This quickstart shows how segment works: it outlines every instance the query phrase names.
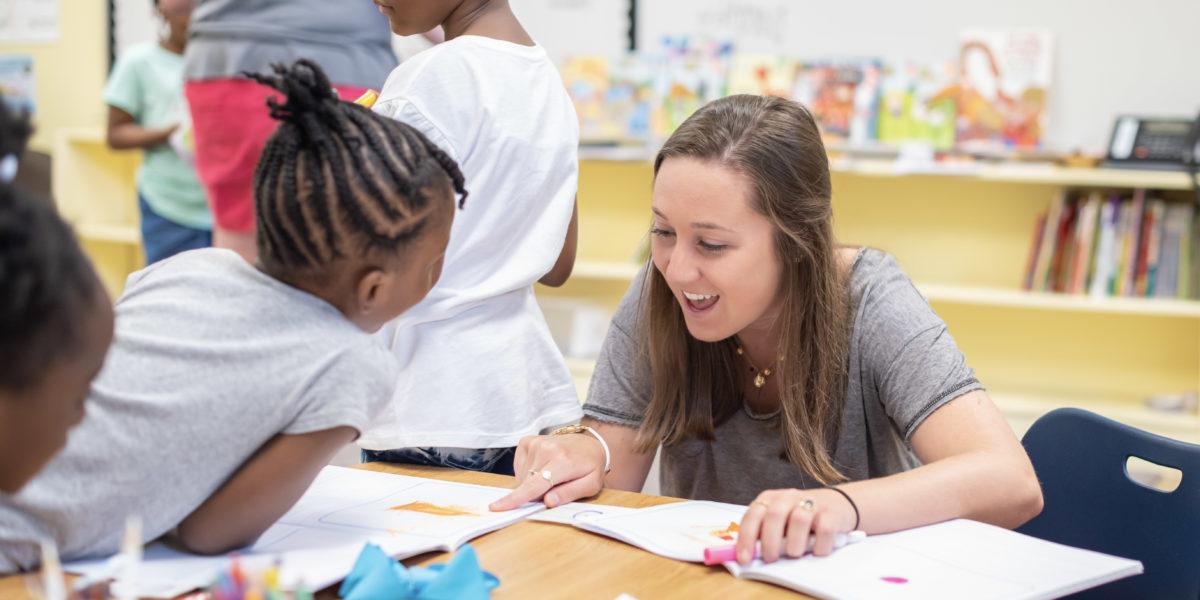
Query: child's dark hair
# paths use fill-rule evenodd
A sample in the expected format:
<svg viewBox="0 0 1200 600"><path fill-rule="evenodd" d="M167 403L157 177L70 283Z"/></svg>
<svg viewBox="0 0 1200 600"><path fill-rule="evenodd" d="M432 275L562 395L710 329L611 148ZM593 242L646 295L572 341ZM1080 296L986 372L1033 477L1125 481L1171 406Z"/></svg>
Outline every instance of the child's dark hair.
<svg viewBox="0 0 1200 600"><path fill-rule="evenodd" d="M51 203L12 186L0 184L0 290L0 382L0 389L20 391L40 383L47 367L57 360L68 356L79 344L83 324L90 314L89 307L101 289L89 261L83 253L70 228L57 214Z"/></svg>
<svg viewBox="0 0 1200 600"><path fill-rule="evenodd" d="M417 236L434 213L438 190L452 190L461 196L460 209L467 196L463 177L456 163L416 129L394 120L378 116L360 105L339 100L324 72L310 60L300 60L290 66L273 65L274 75L245 73L250 77L283 93L286 101L267 100L271 116L282 123L266 144L256 169L254 181L258 253L264 266L271 268L318 270L338 259L376 249L387 251L398 249Z"/></svg>

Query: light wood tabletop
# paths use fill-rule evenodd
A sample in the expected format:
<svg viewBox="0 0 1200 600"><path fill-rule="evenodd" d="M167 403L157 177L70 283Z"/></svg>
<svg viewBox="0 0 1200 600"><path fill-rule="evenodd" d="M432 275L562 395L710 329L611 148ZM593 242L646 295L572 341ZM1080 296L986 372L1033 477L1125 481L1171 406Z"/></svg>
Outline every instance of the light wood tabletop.
<svg viewBox="0 0 1200 600"><path fill-rule="evenodd" d="M611 600L624 592L640 600L667 598L806 598L787 589L756 582L739 580L720 567L710 567L667 559L615 540L564 525L530 521L524 521L471 540L484 569L496 575L502 584L493 593L493 598L570 598ZM511 487L514 478L492 474L437 468L372 463L358 467L375 471L500 487ZM630 507L646 507L678 501L677 499L622 491L606 490L589 502ZM32 598L20 576L0 579L0 600ZM408 566L444 562L448 555L444 553L430 553L403 561ZM317 597L335 597L330 589Z"/></svg>

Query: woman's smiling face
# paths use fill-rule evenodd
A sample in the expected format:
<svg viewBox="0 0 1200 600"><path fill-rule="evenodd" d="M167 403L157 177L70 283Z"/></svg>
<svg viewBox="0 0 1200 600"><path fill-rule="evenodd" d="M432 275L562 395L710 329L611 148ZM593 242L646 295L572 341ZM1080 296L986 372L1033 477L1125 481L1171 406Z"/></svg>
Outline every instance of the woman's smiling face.
<svg viewBox="0 0 1200 600"><path fill-rule="evenodd" d="M775 228L769 219L752 208L753 190L751 182L738 172L713 162L684 157L663 160L655 180L652 207L654 215L651 249L653 263L663 276L680 306L689 332L699 340L711 342L723 340L761 322L770 322L777 307L781 263L775 252Z"/></svg>

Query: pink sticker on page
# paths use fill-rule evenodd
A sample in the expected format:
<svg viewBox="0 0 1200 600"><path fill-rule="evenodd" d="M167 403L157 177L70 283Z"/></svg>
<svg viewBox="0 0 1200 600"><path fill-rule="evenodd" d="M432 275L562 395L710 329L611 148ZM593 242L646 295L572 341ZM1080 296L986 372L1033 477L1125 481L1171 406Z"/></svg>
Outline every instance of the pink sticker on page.
<svg viewBox="0 0 1200 600"><path fill-rule="evenodd" d="M903 577L893 576L885 576L880 578L881 580L888 583L899 584L904 584L908 583L908 579Z"/></svg>

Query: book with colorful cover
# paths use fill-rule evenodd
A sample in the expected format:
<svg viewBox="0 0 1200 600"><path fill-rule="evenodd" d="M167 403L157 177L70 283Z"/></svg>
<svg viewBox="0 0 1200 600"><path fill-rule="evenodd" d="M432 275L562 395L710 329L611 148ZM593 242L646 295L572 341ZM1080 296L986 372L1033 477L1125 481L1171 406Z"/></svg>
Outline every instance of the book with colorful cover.
<svg viewBox="0 0 1200 600"><path fill-rule="evenodd" d="M980 29L964 31L961 36L959 68L957 136L959 144L967 149L984 151L1011 148L1036 148L1040 146L1046 125L1047 102L1051 82L1053 58L1053 35L1046 29Z"/></svg>
<svg viewBox="0 0 1200 600"><path fill-rule="evenodd" d="M800 64L796 60L773 54L738 53L731 60L728 88L729 94L748 94L789 98L792 94Z"/></svg>
<svg viewBox="0 0 1200 600"><path fill-rule="evenodd" d="M626 138L625 129L609 108L609 87L610 79L608 58L600 56L577 56L566 60L562 65L561 74L569 95L574 105L580 124L580 143L602 143L619 142Z"/></svg>
<svg viewBox="0 0 1200 600"><path fill-rule="evenodd" d="M875 138L878 89L881 71L876 61L846 60L805 64L797 73L791 97L809 108L821 127L822 133L826 140L860 142Z"/></svg>
<svg viewBox="0 0 1200 600"><path fill-rule="evenodd" d="M896 145L912 143L927 144L937 150L945 151L952 149L956 141L955 122L957 107L956 79L957 75L954 63L920 64L912 61L885 64L880 84L877 133L877 140L887 144Z"/></svg>

